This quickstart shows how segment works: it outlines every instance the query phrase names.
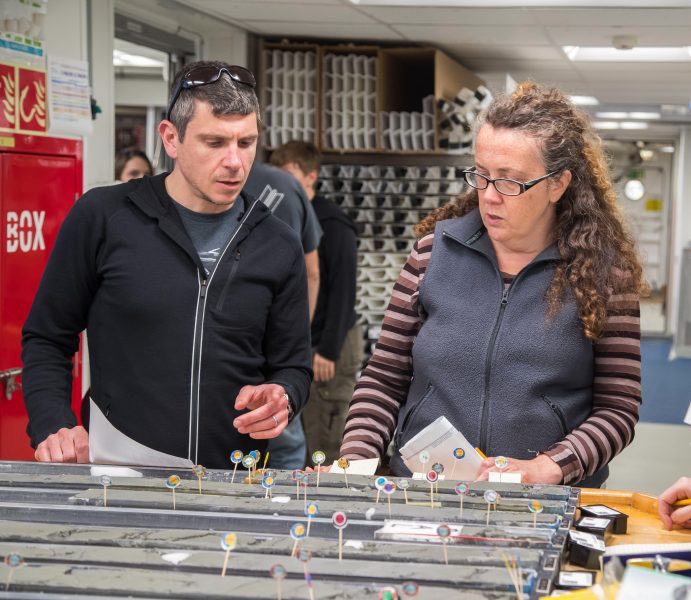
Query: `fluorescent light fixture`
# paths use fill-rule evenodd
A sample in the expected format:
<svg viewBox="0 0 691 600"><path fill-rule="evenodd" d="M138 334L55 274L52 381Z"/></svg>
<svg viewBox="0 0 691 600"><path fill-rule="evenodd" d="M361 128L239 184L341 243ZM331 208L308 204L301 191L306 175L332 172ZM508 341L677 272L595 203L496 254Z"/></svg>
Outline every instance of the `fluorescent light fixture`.
<svg viewBox="0 0 691 600"><path fill-rule="evenodd" d="M657 112L649 112L635 111L628 113L628 118L633 119L652 120L656 120L661 118L661 114Z"/></svg>
<svg viewBox="0 0 691 600"><path fill-rule="evenodd" d="M613 111L615 112L597 112L595 117L602 119L624 119L628 118L629 113L625 112L619 112Z"/></svg>
<svg viewBox="0 0 691 600"><path fill-rule="evenodd" d="M582 8L586 7L599 8L659 8L688 7L688 0L668 0L664 2L656 2L648 0L526 0L519 2L508 0L349 0L353 4L358 5L381 6L409 6L421 8L436 7L470 7L485 8L496 7L515 8L518 3L522 7L571 7Z"/></svg>
<svg viewBox="0 0 691 600"><path fill-rule="evenodd" d="M648 128L648 124L645 122L628 121L624 121L620 123L621 129L628 130L642 130Z"/></svg>
<svg viewBox="0 0 691 600"><path fill-rule="evenodd" d="M575 95L571 95L570 98L571 102L575 105L584 106L591 106L598 105L599 103L598 99L592 96Z"/></svg>
<svg viewBox="0 0 691 600"><path fill-rule="evenodd" d="M120 50L114 49L113 52L113 65L117 67L124 67L128 66L135 67L156 67L160 68L164 67L164 62L149 57L138 55L128 53Z"/></svg>
<svg viewBox="0 0 691 600"><path fill-rule="evenodd" d="M611 46L601 47L562 46L563 51L571 61L586 61L593 62L597 61L612 62L674 62L691 61L691 47L635 47L631 49L618 49Z"/></svg>
<svg viewBox="0 0 691 600"><path fill-rule="evenodd" d="M609 129L607 130L619 129L619 123L614 121L594 121L593 126L598 129Z"/></svg>
<svg viewBox="0 0 691 600"><path fill-rule="evenodd" d="M671 145L664 145L659 148L660 151L664 153L671 154L675 152L675 146Z"/></svg>

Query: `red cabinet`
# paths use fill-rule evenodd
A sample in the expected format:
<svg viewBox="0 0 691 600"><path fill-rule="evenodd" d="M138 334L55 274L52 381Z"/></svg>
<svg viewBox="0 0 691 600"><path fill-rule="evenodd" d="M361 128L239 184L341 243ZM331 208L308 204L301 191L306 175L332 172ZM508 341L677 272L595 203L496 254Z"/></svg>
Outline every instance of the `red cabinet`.
<svg viewBox="0 0 691 600"><path fill-rule="evenodd" d="M0 252L0 459L23 460L34 458L26 431L27 418L21 391L21 331L61 223L82 189L82 145L80 141L41 137L0 134L0 217L2 221ZM75 384L73 388L73 408L79 407L81 399L81 361L78 355L75 359Z"/></svg>

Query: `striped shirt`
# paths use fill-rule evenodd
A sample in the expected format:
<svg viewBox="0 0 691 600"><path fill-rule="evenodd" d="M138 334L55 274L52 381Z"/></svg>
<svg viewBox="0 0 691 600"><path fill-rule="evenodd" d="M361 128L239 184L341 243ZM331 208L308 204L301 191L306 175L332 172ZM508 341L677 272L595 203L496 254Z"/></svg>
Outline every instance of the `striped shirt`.
<svg viewBox="0 0 691 600"><path fill-rule="evenodd" d="M602 335L594 344L593 406L588 418L561 440L544 451L561 467L564 484L575 483L596 472L607 464L632 441L641 401L640 315L638 294L611 295L607 307L607 319ZM380 457L384 455L394 433L399 410L406 401L409 385L413 374L411 352L413 343L426 316L418 300L420 287L431 256L434 236L433 232L417 241L395 284L382 326L381 333L373 355L358 381L348 413L340 455L351 459Z"/></svg>

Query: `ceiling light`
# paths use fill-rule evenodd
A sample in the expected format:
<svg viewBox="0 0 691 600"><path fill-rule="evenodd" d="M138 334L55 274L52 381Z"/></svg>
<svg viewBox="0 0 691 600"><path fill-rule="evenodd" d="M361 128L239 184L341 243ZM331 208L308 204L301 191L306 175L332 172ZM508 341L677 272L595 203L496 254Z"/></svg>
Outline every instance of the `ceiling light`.
<svg viewBox="0 0 691 600"><path fill-rule="evenodd" d="M661 118L661 114L657 112L646 112L639 111L635 112L628 112L628 118L635 119L652 120L656 120Z"/></svg>
<svg viewBox="0 0 691 600"><path fill-rule="evenodd" d="M128 66L135 67L157 67L161 68L165 65L162 61L144 56L132 54L115 49L113 52L113 65L117 67L124 67Z"/></svg>
<svg viewBox="0 0 691 600"><path fill-rule="evenodd" d="M571 102L575 105L583 106L587 106L598 105L599 103L598 99L592 96L571 95L570 98Z"/></svg>
<svg viewBox="0 0 691 600"><path fill-rule="evenodd" d="M562 49L570 60L577 61L633 62L672 62L691 61L691 47L637 47L630 49L618 49L610 46L602 47L563 46Z"/></svg>
<svg viewBox="0 0 691 600"><path fill-rule="evenodd" d="M659 148L660 152L671 154L675 152L675 146L671 145L664 145Z"/></svg>
<svg viewBox="0 0 691 600"><path fill-rule="evenodd" d="M654 158L654 151L649 149L640 149L639 154L640 158L644 161L646 161L650 160Z"/></svg>
<svg viewBox="0 0 691 600"><path fill-rule="evenodd" d="M593 126L598 129L619 129L619 123L615 121L594 121Z"/></svg>
<svg viewBox="0 0 691 600"><path fill-rule="evenodd" d="M596 117L603 119L624 119L628 118L629 113L625 112L597 112Z"/></svg>
<svg viewBox="0 0 691 600"><path fill-rule="evenodd" d="M649 128L647 122L624 121L620 123L621 129L630 130L640 130Z"/></svg>

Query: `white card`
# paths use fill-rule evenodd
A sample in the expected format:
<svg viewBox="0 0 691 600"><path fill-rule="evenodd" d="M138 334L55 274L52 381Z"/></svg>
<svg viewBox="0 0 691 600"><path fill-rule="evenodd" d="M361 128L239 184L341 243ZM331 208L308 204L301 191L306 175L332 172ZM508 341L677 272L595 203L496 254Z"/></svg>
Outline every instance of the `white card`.
<svg viewBox="0 0 691 600"><path fill-rule="evenodd" d="M590 548L600 551L605 551L605 541L593 534L585 532L570 530L569 533L571 540Z"/></svg>
<svg viewBox="0 0 691 600"><path fill-rule="evenodd" d="M351 460L347 472L348 475L365 475L370 476L374 475L379 462L379 458L371 458L373 459ZM329 471L331 473L338 473L343 474L344 470L337 465L337 461L334 461Z"/></svg>

